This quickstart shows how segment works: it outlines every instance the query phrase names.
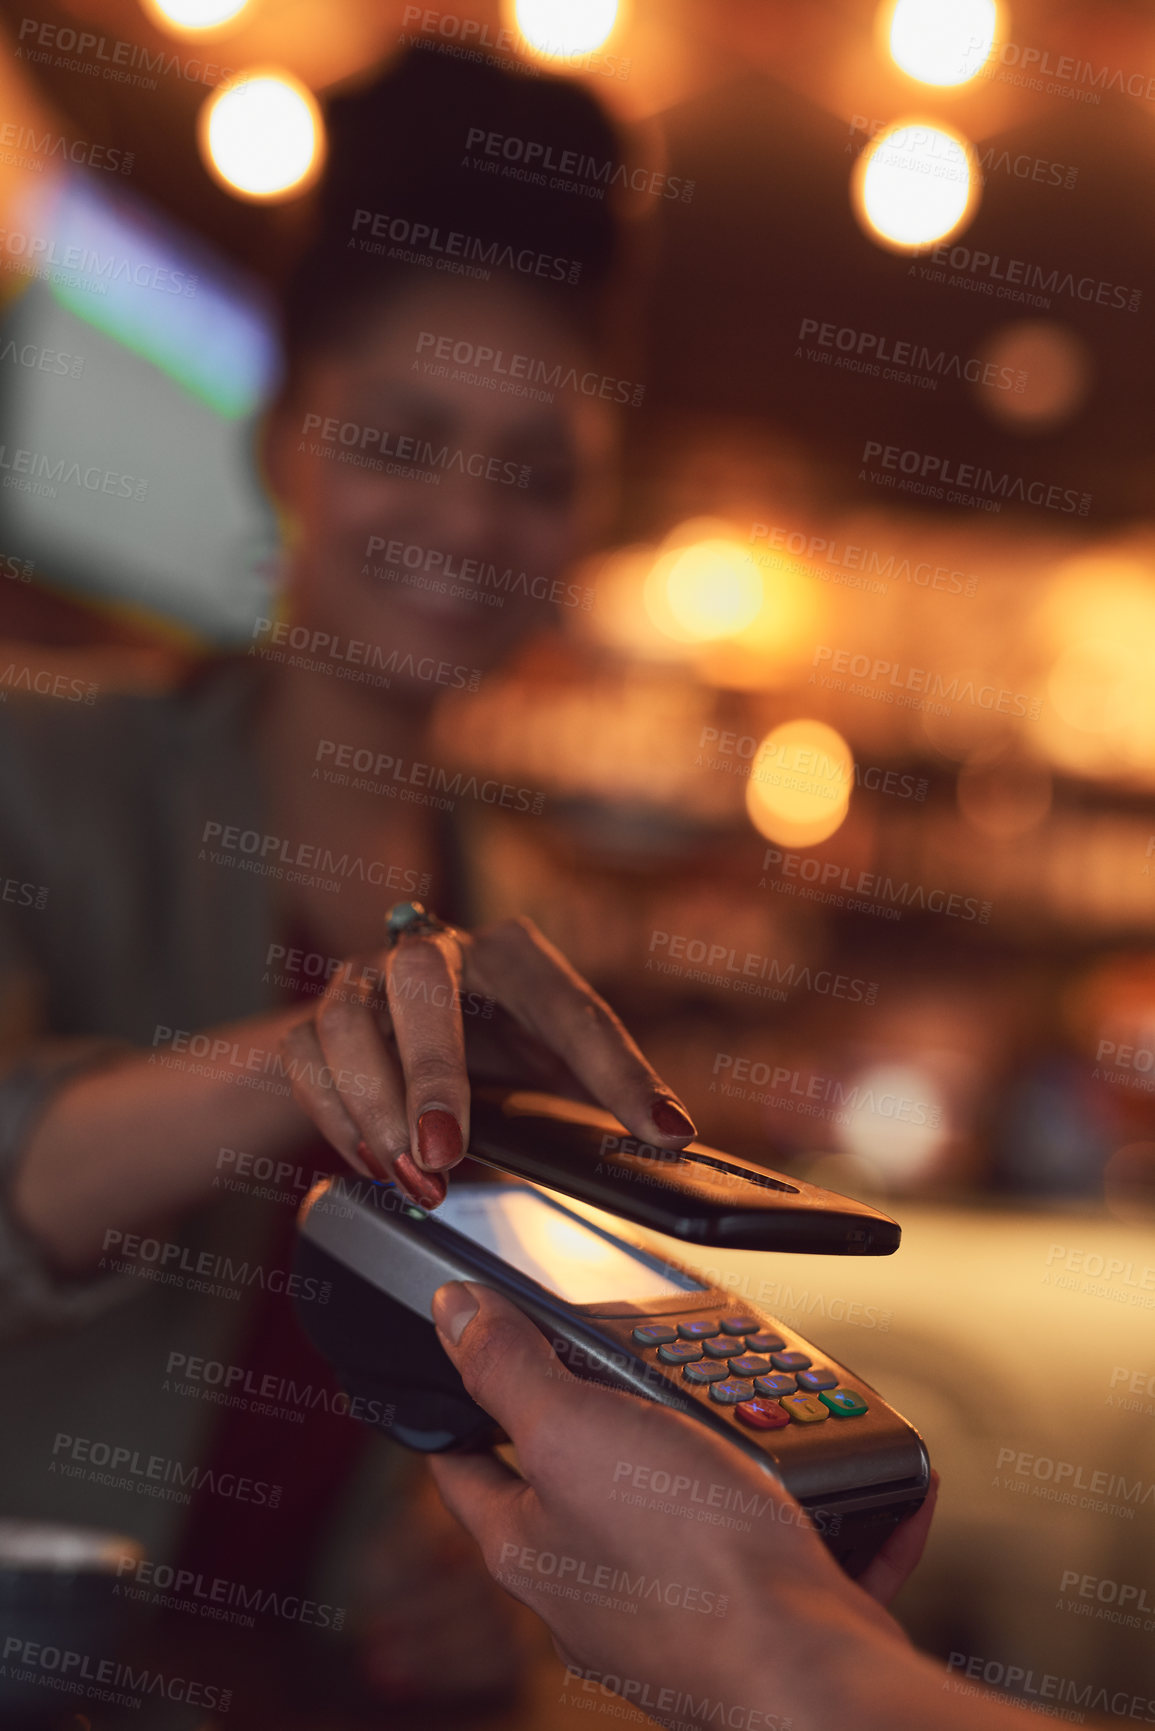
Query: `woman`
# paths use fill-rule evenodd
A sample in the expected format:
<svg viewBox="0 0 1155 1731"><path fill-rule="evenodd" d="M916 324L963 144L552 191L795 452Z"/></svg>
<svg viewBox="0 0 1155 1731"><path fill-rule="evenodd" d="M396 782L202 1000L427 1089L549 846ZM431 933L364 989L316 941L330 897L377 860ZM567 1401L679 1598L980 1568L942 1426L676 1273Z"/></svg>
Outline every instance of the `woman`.
<svg viewBox="0 0 1155 1731"><path fill-rule="evenodd" d="M460 167L462 121L601 151L613 147L603 120L570 85L505 76L416 53L392 76L335 108L318 235L286 291L286 381L263 434L262 461L288 520L287 631L263 621L250 656L209 667L168 698L105 698L78 721L63 705L9 704L0 767L0 843L7 873L47 891L46 908L0 904L5 985L20 1030L0 1085L0 1139L6 1206L0 1215L0 1297L14 1343L4 1372L25 1388L25 1422L0 1445L8 1494L29 1513L130 1528L159 1556L178 1547L173 1507L46 1477L45 1453L60 1436L122 1444L174 1459L255 1460L261 1477L288 1486L279 1522L262 1510L195 1502L179 1555L268 1577L297 1571L349 1469L355 1426L331 1425L310 1453L305 1436L214 1408L163 1369L175 1361L294 1369L287 1301L248 1307L199 1291L184 1269L238 1248L284 1270L292 1220L232 1175L268 1159L311 1171L314 1128L360 1173L393 1178L418 1202L435 1207L468 1141L469 1076L545 1082L597 1098L640 1137L676 1149L694 1133L685 1112L604 1005L542 937L522 922L472 934L463 826L328 769L348 754L390 764L428 764L430 716L446 688L483 679L528 631L546 624L541 601L510 596L502 607L405 583L391 546L436 553L439 563L557 578L588 532L604 428L578 391L519 397L421 364L440 338L585 370L613 254L605 213L566 209ZM496 256L567 261L566 280L514 264L468 278L385 257L358 242L377 214L401 211L427 231L498 241ZM384 912L421 894L459 929L385 945ZM403 1624L378 1632L374 1679L398 1692L420 1687ZM29 1325L72 1320L86 1330L24 1345ZM453 1671L434 1645L425 1672Z"/></svg>

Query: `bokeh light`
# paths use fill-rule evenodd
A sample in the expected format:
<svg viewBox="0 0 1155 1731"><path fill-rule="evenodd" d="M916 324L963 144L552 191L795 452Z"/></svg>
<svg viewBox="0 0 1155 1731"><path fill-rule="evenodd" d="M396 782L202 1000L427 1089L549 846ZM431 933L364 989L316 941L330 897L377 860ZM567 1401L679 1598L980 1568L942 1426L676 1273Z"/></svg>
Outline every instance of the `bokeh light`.
<svg viewBox="0 0 1155 1731"><path fill-rule="evenodd" d="M1032 620L1034 640L1051 659L1043 717L1046 747L1052 758L1082 772L1133 775L1149 784L1155 777L1152 743L1155 738L1155 571L1143 557L1106 549L1065 562Z"/></svg>
<svg viewBox="0 0 1155 1731"><path fill-rule="evenodd" d="M847 815L853 785L854 763L850 747L837 731L822 721L803 718L784 723L767 734L753 756L746 792L747 812L756 830L769 841L794 848L815 846L835 833Z"/></svg>
<svg viewBox="0 0 1155 1731"><path fill-rule="evenodd" d="M763 581L748 549L704 521L705 534L658 556L646 581L646 603L654 622L669 636L688 642L703 642L736 634L753 621L763 603Z"/></svg>
<svg viewBox="0 0 1155 1731"><path fill-rule="evenodd" d="M980 180L972 147L960 133L932 121L914 119L895 123L878 133L859 154L852 180L852 200L857 217L869 235L897 252L911 251L950 239L971 219L978 204Z"/></svg>
<svg viewBox="0 0 1155 1731"><path fill-rule="evenodd" d="M318 175L324 154L324 128L320 110L310 91L292 75L281 70L253 71L216 90L201 110L200 139L202 156L215 176L229 191L255 201L268 201L302 193Z"/></svg>
<svg viewBox="0 0 1155 1731"><path fill-rule="evenodd" d="M903 1189L928 1175L946 1142L946 1106L939 1089L930 1074L912 1065L880 1064L863 1070L855 1076L838 1101L837 1136L846 1153L870 1162L883 1176L888 1188Z"/></svg>
<svg viewBox="0 0 1155 1731"><path fill-rule="evenodd" d="M991 382L975 382L974 394L984 410L994 419L1021 433L1045 432L1071 419L1082 407L1090 391L1094 372L1091 352L1085 340L1073 330L1052 320L1021 320L1003 327L995 333L982 350L984 360L998 369Z"/></svg>
<svg viewBox="0 0 1155 1731"><path fill-rule="evenodd" d="M513 22L528 47L537 54L552 58L564 58L591 53L604 45L618 21L619 0L512 0L512 7L507 1L507 12L512 11Z"/></svg>
<svg viewBox="0 0 1155 1731"><path fill-rule="evenodd" d="M998 16L995 0L898 0L889 11L888 45L891 56L900 69L918 81L941 87L955 86L973 78L987 60L996 36Z"/></svg>
<svg viewBox="0 0 1155 1731"><path fill-rule="evenodd" d="M161 27L174 31L194 33L214 29L233 21L247 8L248 0L142 0L143 7Z"/></svg>

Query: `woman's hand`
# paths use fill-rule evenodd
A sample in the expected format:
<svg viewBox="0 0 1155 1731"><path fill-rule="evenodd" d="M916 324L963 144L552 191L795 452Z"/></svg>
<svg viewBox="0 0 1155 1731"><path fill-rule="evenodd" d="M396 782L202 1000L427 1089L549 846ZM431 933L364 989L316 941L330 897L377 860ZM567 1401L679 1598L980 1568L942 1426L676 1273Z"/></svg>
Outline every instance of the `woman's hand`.
<svg viewBox="0 0 1155 1731"><path fill-rule="evenodd" d="M522 1478L491 1454L433 1456L430 1463L444 1500L479 1543L492 1575L547 1623L562 1659L584 1678L612 1676L618 1691L659 1719L694 1719L685 1702L710 1697L725 1707L711 1723L748 1723L727 1711L758 1706L768 1727L804 1708L802 1723L838 1723L821 1715L842 1706L842 1669L864 1659L890 1667L911 1653L904 1635L862 1586L851 1582L832 1559L801 1509L778 1482L688 1417L575 1378L561 1365L541 1332L507 1301L482 1285L454 1282L438 1290L433 1320L472 1397L500 1423L515 1444ZM920 1555L930 1518L930 1498L918 1515L899 1528L873 1567L874 1587L895 1591Z"/></svg>
<svg viewBox="0 0 1155 1731"><path fill-rule="evenodd" d="M294 1097L341 1155L372 1178L393 1179L422 1207L435 1207L446 1194L445 1172L461 1159L469 1143L470 1073L476 1079L540 1087L591 1099L611 1112L638 1138L672 1150L682 1148L696 1133L685 1109L652 1069L614 1013L528 920L518 918L470 935L456 928L400 938L396 946L350 964L332 981L310 1016L293 1027L281 1044L292 1065Z"/></svg>

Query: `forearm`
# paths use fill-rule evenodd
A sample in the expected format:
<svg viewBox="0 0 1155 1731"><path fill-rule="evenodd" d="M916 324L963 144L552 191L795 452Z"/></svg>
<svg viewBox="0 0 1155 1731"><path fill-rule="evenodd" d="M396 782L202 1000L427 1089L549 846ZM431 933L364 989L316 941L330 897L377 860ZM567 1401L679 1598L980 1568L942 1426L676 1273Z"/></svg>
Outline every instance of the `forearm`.
<svg viewBox="0 0 1155 1731"><path fill-rule="evenodd" d="M257 1155L281 1150L308 1135L308 1121L291 1097L287 1081L265 1057L275 1054L282 1034L302 1017L299 1006L210 1032L229 1037L230 1059L226 1064L205 1063L201 1074L195 1059L165 1052L130 1056L117 1064L86 1072L61 1089L35 1127L14 1176L12 1202L16 1218L62 1271L80 1275L96 1264L107 1229L144 1230L199 1204L209 1195L222 1147L240 1148Z"/></svg>
<svg viewBox="0 0 1155 1731"><path fill-rule="evenodd" d="M1022 1731L1060 1722L1010 1703L978 1685L964 1685L940 1663L911 1647L902 1633L884 1612L863 1622L832 1605L826 1616L812 1616L796 1626L789 1644L791 1662L767 1675L760 1694L767 1710L779 1716L767 1720L767 1731L776 1731L779 1721L789 1721L790 1731L831 1731L832 1727L850 1725L857 1731Z"/></svg>

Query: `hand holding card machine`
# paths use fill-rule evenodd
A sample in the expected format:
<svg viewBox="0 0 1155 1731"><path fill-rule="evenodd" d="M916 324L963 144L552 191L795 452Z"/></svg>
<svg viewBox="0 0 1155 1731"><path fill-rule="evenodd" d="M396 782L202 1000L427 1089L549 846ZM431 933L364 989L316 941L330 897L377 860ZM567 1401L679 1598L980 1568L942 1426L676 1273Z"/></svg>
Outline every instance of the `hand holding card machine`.
<svg viewBox="0 0 1155 1731"><path fill-rule="evenodd" d="M851 1575L860 1573L892 1527L921 1504L930 1469L922 1439L869 1385L778 1321L633 1240L616 1222L625 1220L701 1246L838 1254L889 1254L899 1246L899 1226L871 1208L693 1142L679 1154L632 1140L608 1114L549 1096L518 1093L475 1096L470 1154L505 1176L478 1182L454 1176L442 1207L428 1214L388 1184L355 1195L337 1179L316 1186L301 1210L297 1270L332 1283L330 1303L300 1306L301 1323L350 1390L393 1410L390 1436L423 1451L487 1447L502 1439L492 1420L468 1397L429 1320L433 1292L448 1279L474 1279L502 1291L532 1318L572 1372L687 1412L772 1472L810 1512L829 1547ZM570 1199L613 1214L590 1219Z"/></svg>

